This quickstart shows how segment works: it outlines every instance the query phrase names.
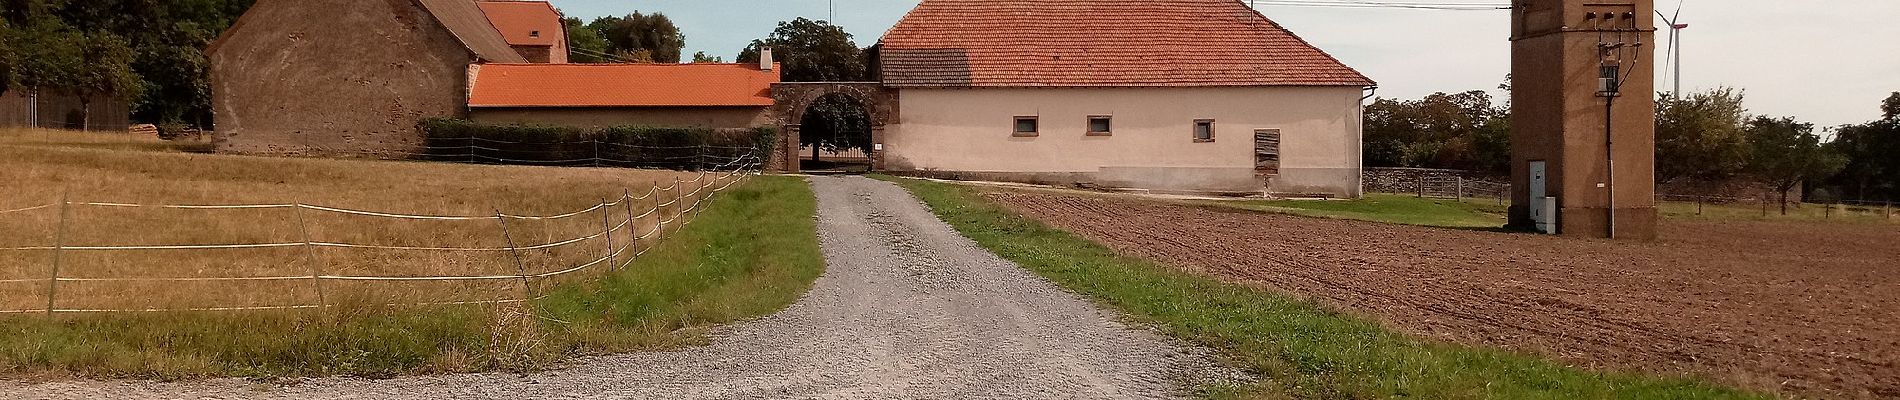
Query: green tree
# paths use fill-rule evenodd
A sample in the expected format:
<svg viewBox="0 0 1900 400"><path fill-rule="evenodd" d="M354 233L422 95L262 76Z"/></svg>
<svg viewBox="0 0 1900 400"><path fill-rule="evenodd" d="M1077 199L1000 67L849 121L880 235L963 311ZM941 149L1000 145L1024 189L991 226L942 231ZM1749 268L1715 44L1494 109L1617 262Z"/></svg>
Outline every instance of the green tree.
<svg viewBox="0 0 1900 400"><path fill-rule="evenodd" d="M773 49L776 61L783 65L782 79L788 82L829 82L862 81L869 75L864 51L855 44L853 37L842 28L825 21L813 21L803 17L791 21L781 22L771 35L764 39L754 40L737 56L736 61L742 63L755 63L759 61L760 48L769 46Z"/></svg>
<svg viewBox="0 0 1900 400"><path fill-rule="evenodd" d="M611 44L602 35L600 31L589 25L583 23L579 18L569 17L563 19L568 33L568 47L570 51L569 60L574 63L599 63L612 62L607 57L610 51Z"/></svg>
<svg viewBox="0 0 1900 400"><path fill-rule="evenodd" d="M1788 193L1798 185L1828 177L1840 171L1848 162L1847 158L1822 145L1820 136L1813 134L1813 125L1797 121L1792 118L1774 118L1766 116L1757 116L1750 120L1745 128L1746 136L1751 148L1747 171L1775 188L1780 195L1782 215L1787 213Z"/></svg>
<svg viewBox="0 0 1900 400"><path fill-rule="evenodd" d="M776 63L780 62L782 80L789 82L836 82L865 80L868 74L865 53L845 30L828 22L799 18L781 23L769 37L752 42L735 60L741 63L756 63L760 61L760 48L772 47ZM800 143L814 148L814 160L818 157L817 150L837 151L855 149L872 152L868 117L863 105L848 97L829 96L813 103L800 122Z"/></svg>
<svg viewBox="0 0 1900 400"><path fill-rule="evenodd" d="M724 57L712 56L702 51L703 52L696 52L693 56L693 63L724 63Z"/></svg>
<svg viewBox="0 0 1900 400"><path fill-rule="evenodd" d="M1657 103L1656 117L1657 123L1656 134L1657 152L1656 173L1659 181L1664 182L1686 177L1704 179L1724 179L1732 177L1744 170L1750 150L1744 130L1746 109L1743 105L1744 92L1731 88L1723 87L1678 98L1670 95L1661 95Z"/></svg>
<svg viewBox="0 0 1900 400"><path fill-rule="evenodd" d="M58 91L66 89L77 81L77 74L85 57L82 50L86 37L55 19L39 19L31 24L11 31L9 40L15 51L14 75L20 87L30 91Z"/></svg>
<svg viewBox="0 0 1900 400"><path fill-rule="evenodd" d="M1417 100L1379 99L1365 109L1365 156L1367 164L1372 166L1438 168L1470 170L1501 174L1510 171L1509 108L1494 105L1489 94L1481 90L1454 94L1436 93Z"/></svg>
<svg viewBox="0 0 1900 400"><path fill-rule="evenodd" d="M94 101L106 97L129 101L139 98L145 88L143 80L133 69L134 56L133 49L121 38L111 33L97 33L85 37L80 44L81 62L72 74L73 80L64 85L67 92L78 96L82 105L82 117L80 128L85 131L91 128L91 114Z"/></svg>
<svg viewBox="0 0 1900 400"><path fill-rule="evenodd" d="M4 93L10 90L15 80L13 66L15 57L11 44L12 31L7 20L0 18L0 93Z"/></svg>
<svg viewBox="0 0 1900 400"><path fill-rule="evenodd" d="M1841 172L1828 180L1829 184L1839 187L1841 194L1852 198L1893 200L1900 199L1900 155L1900 130L1900 92L1896 92L1882 102L1883 118L1863 124L1842 126L1835 130L1835 139L1827 146L1845 157L1849 160Z"/></svg>
<svg viewBox="0 0 1900 400"><path fill-rule="evenodd" d="M662 13L645 14L636 11L623 17L605 17L597 19L587 26L596 30L609 44L608 54L632 61L667 63L680 63L681 53L685 45L685 37L671 20Z"/></svg>

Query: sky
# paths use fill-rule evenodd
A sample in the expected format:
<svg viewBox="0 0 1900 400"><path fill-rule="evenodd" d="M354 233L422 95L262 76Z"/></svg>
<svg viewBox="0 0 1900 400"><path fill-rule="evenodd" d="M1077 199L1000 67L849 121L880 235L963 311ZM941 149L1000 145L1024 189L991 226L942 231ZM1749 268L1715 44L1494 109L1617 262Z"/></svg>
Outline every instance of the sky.
<svg viewBox="0 0 1900 400"><path fill-rule="evenodd" d="M1900 11L1900 0L1683 0L1682 22L1692 25L1683 33L1683 85L1685 92L1724 86L1745 89L1750 113L1794 117L1823 127L1865 122L1878 118L1880 101L1900 89L1900 25L1891 21ZM1509 72L1509 14L1505 11L1455 11L1320 8L1261 5L1262 13L1380 83L1379 97L1418 98L1431 93L1488 90L1501 101L1504 94L1495 89ZM702 51L732 60L749 41L768 35L778 22L799 17L827 19L827 0L550 0L568 15L584 19L642 11L664 13L673 19L687 37L686 54ZM916 4L918 0L835 0L835 23L846 28L862 47L872 44ZM1665 12L1675 9L1674 1L1657 0ZM1502 0L1454 0L1475 3L1507 3ZM1659 74L1658 91L1669 87Z"/></svg>

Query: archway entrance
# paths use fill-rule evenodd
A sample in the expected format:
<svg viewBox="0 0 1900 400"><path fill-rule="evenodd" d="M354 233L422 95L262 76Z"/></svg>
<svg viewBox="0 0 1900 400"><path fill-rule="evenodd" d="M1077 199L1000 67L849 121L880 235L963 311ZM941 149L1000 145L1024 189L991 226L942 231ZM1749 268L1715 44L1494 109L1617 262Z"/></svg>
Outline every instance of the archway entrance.
<svg viewBox="0 0 1900 400"><path fill-rule="evenodd" d="M871 155L875 152L868 112L863 104L848 96L834 93L821 96L806 109L800 121L800 168L805 171L818 172L858 173L871 171L873 164Z"/></svg>
<svg viewBox="0 0 1900 400"><path fill-rule="evenodd" d="M836 165L826 163L826 151L835 151L832 158L836 162L856 160L858 171L874 171L883 169L882 150L885 126L896 112L897 102L895 95L876 82L802 82L774 84L773 89L775 104L772 110L781 128L771 167L782 172L798 172L803 170L801 164L812 157L813 148L803 144L817 144L817 162L811 164L820 167ZM816 137L805 139L805 127L808 123L825 125L812 127ZM854 114L852 108L862 115L861 123L851 121Z"/></svg>

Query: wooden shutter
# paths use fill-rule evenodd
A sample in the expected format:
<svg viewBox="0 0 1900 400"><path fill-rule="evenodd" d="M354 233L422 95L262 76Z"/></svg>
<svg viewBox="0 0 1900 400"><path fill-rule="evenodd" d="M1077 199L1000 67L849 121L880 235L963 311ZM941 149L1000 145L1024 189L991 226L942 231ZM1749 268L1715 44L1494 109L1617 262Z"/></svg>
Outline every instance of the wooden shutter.
<svg viewBox="0 0 1900 400"><path fill-rule="evenodd" d="M1281 140L1281 131L1276 129L1255 130L1256 164L1256 170L1259 175L1278 175L1280 170L1281 150L1280 144Z"/></svg>

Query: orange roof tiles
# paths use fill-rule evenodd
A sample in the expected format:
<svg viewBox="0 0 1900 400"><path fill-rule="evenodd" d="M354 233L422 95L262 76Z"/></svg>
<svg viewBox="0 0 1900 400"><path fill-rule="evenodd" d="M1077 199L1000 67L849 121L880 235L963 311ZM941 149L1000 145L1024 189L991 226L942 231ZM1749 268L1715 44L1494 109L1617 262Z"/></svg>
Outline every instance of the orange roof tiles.
<svg viewBox="0 0 1900 400"><path fill-rule="evenodd" d="M635 107L734 106L761 107L772 106L771 85L780 81L779 70L762 71L754 64L490 64L473 66L470 107Z"/></svg>
<svg viewBox="0 0 1900 400"><path fill-rule="evenodd" d="M893 87L1136 87L1159 86L1372 86L1374 82L1237 0L924 0L882 38L880 56L883 83Z"/></svg>
<svg viewBox="0 0 1900 400"><path fill-rule="evenodd" d="M565 39L564 23L561 16L551 4L545 1L478 1L481 11L511 46L552 46Z"/></svg>

